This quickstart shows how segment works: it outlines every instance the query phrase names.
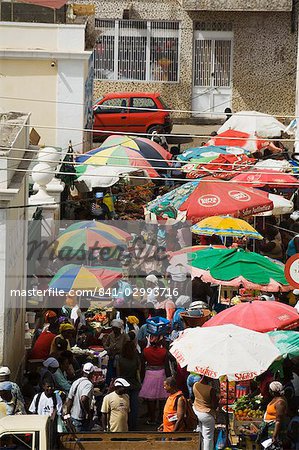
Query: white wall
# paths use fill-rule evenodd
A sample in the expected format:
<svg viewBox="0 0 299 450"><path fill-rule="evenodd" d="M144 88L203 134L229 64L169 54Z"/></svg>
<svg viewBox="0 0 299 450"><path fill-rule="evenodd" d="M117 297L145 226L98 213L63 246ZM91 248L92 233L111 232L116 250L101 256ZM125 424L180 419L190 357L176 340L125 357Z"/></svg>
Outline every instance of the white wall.
<svg viewBox="0 0 299 450"><path fill-rule="evenodd" d="M0 48L11 49L26 50L30 49L35 50L78 52L84 51L85 39L85 24L50 24L5 22L1 22L0 29Z"/></svg>
<svg viewBox="0 0 299 450"><path fill-rule="evenodd" d="M0 22L0 96L9 98L1 98L0 105L0 110L26 111L31 112L31 122L41 137L40 145L61 147L67 150L69 139L74 144L83 142L83 131L76 131L71 129L83 130L84 124L84 89L88 62L91 52L85 50L85 25L71 25ZM58 130L57 128L69 128L66 130ZM75 150L81 150L80 145Z"/></svg>
<svg viewBox="0 0 299 450"><path fill-rule="evenodd" d="M14 377L19 374L24 362L25 351L24 340L25 306L25 298L11 295L11 289L26 289L27 265L26 266L27 244L27 208L0 209L0 265L1 269L0 274L0 365L5 365L9 366ZM27 176L23 176L18 193L11 197L11 201L7 202L2 201L5 194L0 193L0 207L7 207L24 205L28 203L28 189ZM28 148L28 128L23 127L14 144L16 148L21 145Z"/></svg>
<svg viewBox="0 0 299 450"><path fill-rule="evenodd" d="M79 128L83 129L84 125L84 99L85 67L87 64L87 60L59 60L58 64L57 85L57 100L58 102L56 107L57 121L57 127L74 128ZM59 142L62 148L67 148L70 139L74 145L83 142L83 131L82 131L56 129L56 141ZM80 146L75 148L80 150Z"/></svg>
<svg viewBox="0 0 299 450"><path fill-rule="evenodd" d="M56 96L57 67L51 67L51 60L37 60L25 59L21 57L14 59L0 59L0 96L10 98L0 98L0 110L5 111L31 111L31 122L33 125L56 126L56 104L54 103ZM36 129L42 138L41 143L47 145L54 145L56 134L54 129L37 128ZM0 49L1 47L1 33L0 35ZM36 99L40 101L33 101Z"/></svg>

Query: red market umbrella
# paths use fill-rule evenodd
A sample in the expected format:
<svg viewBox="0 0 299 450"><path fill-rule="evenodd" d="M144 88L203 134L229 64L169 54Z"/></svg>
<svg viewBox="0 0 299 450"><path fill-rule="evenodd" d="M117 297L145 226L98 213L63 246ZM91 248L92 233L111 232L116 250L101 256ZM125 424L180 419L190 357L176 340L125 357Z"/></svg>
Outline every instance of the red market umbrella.
<svg viewBox="0 0 299 450"><path fill-rule="evenodd" d="M245 155L229 155L221 154L211 162L204 165L200 164L193 170L188 173L186 178L194 179L202 177L206 175L212 175L216 178L223 179L230 179L237 173L248 169L249 166L254 164L256 160Z"/></svg>
<svg viewBox="0 0 299 450"><path fill-rule="evenodd" d="M216 215L231 215L235 217L244 217L272 210L274 205L265 192L256 189L244 187L231 182L219 181L216 182L201 180L196 188L180 206L178 210L185 212L187 220L197 223L199 219Z"/></svg>
<svg viewBox="0 0 299 450"><path fill-rule="evenodd" d="M251 135L248 133L236 130L228 130L213 137L208 141L206 145L223 146L231 146L240 147L248 150L252 153L268 147L269 141L258 137L254 135Z"/></svg>
<svg viewBox="0 0 299 450"><path fill-rule="evenodd" d="M206 322L203 326L206 327L217 326L227 324L233 324L241 327L260 332L267 332L275 330L280 330L293 329L299 327L299 315L295 308L275 301L253 301L239 304L221 312Z"/></svg>
<svg viewBox="0 0 299 450"><path fill-rule="evenodd" d="M299 183L297 179L293 176L287 173L280 172L276 172L272 170L259 169L261 170L253 170L246 173L242 173L235 176L231 181L234 181L242 185L256 187L260 187L269 186L273 188L294 187L298 187Z"/></svg>

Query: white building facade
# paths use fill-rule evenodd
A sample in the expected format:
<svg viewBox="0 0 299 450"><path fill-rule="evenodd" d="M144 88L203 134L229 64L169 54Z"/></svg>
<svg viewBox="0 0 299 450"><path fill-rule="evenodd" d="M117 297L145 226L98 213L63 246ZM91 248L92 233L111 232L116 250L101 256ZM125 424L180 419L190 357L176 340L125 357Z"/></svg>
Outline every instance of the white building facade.
<svg viewBox="0 0 299 450"><path fill-rule="evenodd" d="M70 139L80 152L82 143L88 139L82 130L91 124L92 79L93 73L91 52L85 50L85 42L86 24L57 24L10 22L0 22L0 112L6 110L20 111L24 109L31 112L31 123L41 137L40 145L49 145L66 149Z"/></svg>

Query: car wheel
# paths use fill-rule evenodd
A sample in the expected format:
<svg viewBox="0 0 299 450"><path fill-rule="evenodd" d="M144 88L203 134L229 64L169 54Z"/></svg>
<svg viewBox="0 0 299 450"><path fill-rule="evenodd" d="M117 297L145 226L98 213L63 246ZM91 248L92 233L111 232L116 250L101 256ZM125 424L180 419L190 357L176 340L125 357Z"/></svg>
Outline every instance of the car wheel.
<svg viewBox="0 0 299 450"><path fill-rule="evenodd" d="M147 131L147 132L149 136L150 139L151 137L151 136L154 132L161 133L161 132L164 133L164 130L162 126L160 125L154 125L150 127L149 127Z"/></svg>

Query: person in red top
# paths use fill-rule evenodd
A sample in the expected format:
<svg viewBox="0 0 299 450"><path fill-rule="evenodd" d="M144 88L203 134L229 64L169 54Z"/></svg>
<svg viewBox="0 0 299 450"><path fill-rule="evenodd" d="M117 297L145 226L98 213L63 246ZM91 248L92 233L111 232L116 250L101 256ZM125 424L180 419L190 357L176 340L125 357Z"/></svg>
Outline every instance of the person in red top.
<svg viewBox="0 0 299 450"><path fill-rule="evenodd" d="M152 425L156 424L156 419L155 415L156 411L156 404L157 400L160 401L160 410L162 414L164 404L164 400L168 397L168 395L164 388L164 381L167 375L169 375L168 353L164 345L164 340L163 336L150 336L150 346L144 349L142 353L142 363L143 373L145 373L141 389L138 397L144 398L147 402L148 410L148 419L147 424Z"/></svg>
<svg viewBox="0 0 299 450"><path fill-rule="evenodd" d="M54 324L50 323L48 328L47 328L40 334L35 343L31 351L31 359L47 359L49 356L52 342L56 336L58 332L58 325L54 323Z"/></svg>

